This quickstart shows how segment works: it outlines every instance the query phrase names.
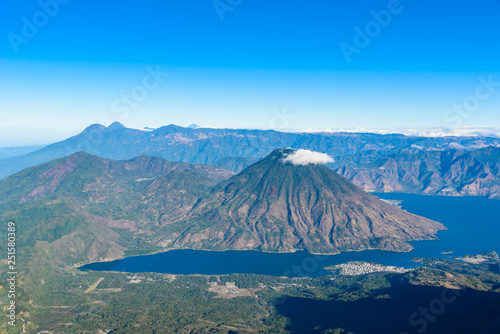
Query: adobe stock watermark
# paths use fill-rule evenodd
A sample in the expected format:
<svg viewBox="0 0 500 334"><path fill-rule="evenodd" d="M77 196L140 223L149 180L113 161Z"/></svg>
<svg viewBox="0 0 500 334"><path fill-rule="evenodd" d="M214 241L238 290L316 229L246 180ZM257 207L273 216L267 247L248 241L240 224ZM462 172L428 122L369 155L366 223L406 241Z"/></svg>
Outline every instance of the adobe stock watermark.
<svg viewBox="0 0 500 334"><path fill-rule="evenodd" d="M270 119L269 126L270 129L286 129L290 127L291 123L291 122L296 116L292 113L288 112L286 107L283 107L281 110L277 108L273 109L273 117Z"/></svg>
<svg viewBox="0 0 500 334"><path fill-rule="evenodd" d="M444 121L455 126L460 126L464 120L470 117L472 113L477 111L480 107L482 102L486 101L497 91L500 86L500 81L494 81L493 74L489 74L487 78L481 76L478 78L479 84L475 87L474 93L464 98L464 100L460 103L454 104L452 108L446 110L443 116Z"/></svg>
<svg viewBox="0 0 500 334"><path fill-rule="evenodd" d="M297 277L307 277L321 268L319 264L327 259L328 255L312 254L302 260L301 265L292 265L290 269L285 271L281 276L290 277L292 274ZM286 294L276 299L275 304L280 305L286 301L288 297Z"/></svg>
<svg viewBox="0 0 500 334"><path fill-rule="evenodd" d="M7 312L8 324L13 327L16 325L17 311L17 298L16 300L17 292L17 265L16 261L17 253L17 235L16 224L13 222L7 222L7 263L8 267L7 271L8 278L6 279L7 283L7 287L6 291L8 300L7 305L5 308Z"/></svg>
<svg viewBox="0 0 500 334"><path fill-rule="evenodd" d="M110 106L110 111L115 115L101 119L98 123L108 127L112 122L111 118L122 121L128 118L132 110L137 108L149 95L149 94L160 86L170 74L167 72L163 72L159 65L154 68L149 66L145 68L146 73L143 77L141 83L131 88L130 91L113 100ZM93 149L104 142L103 131L96 131L90 130L83 133L84 140L70 141L65 148L67 155L82 151L92 153Z"/></svg>
<svg viewBox="0 0 500 334"><path fill-rule="evenodd" d="M128 118L131 110L137 108L141 102L143 102L149 95L153 91L159 87L170 74L162 71L158 64L154 69L148 66L146 69L147 74L143 78L141 84L133 87L128 94L123 94L118 98L113 101L110 107L111 111L121 120Z"/></svg>
<svg viewBox="0 0 500 334"><path fill-rule="evenodd" d="M429 324L437 320L438 317L445 312L447 306L455 301L461 293L459 290L454 290L446 288L442 290L439 298L436 298L431 301L427 307L421 307L415 312L410 315L409 319L409 323L414 329L414 333L422 333L426 331L429 326ZM411 334L411 332L403 331L399 334Z"/></svg>
<svg viewBox="0 0 500 334"><path fill-rule="evenodd" d="M37 3L41 10L36 11L30 18L24 16L21 18L22 24L20 33L10 32L6 35L15 53L19 53L21 44L22 45L28 44L30 40L36 37L41 29L45 27L50 21L52 19L59 14L61 6L68 4L71 0L41 0Z"/></svg>
<svg viewBox="0 0 500 334"><path fill-rule="evenodd" d="M221 22L225 21L225 15L227 12L231 12L243 2L243 0L214 0L212 4Z"/></svg>
<svg viewBox="0 0 500 334"><path fill-rule="evenodd" d="M352 62L352 58L354 54L360 54L362 50L368 47L374 38L380 35L383 29L389 26L393 18L403 12L404 8L400 1L401 0L389 0L385 9L377 11L373 10L370 13L373 19L365 24L364 27L355 26L353 29L355 33L352 43L342 42L338 45L348 64Z"/></svg>

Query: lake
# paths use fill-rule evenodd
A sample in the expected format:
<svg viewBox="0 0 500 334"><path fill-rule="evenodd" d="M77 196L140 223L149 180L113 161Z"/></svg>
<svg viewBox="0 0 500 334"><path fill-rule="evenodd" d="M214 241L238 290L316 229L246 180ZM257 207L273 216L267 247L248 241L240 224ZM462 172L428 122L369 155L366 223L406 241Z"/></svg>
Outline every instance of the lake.
<svg viewBox="0 0 500 334"><path fill-rule="evenodd" d="M429 196L393 193L394 194L374 194L383 199L400 200L402 209L443 223L448 230L438 231L438 241L418 241L410 243L415 247L413 251L404 253L374 250L355 252L346 252L335 255L313 255L303 251L292 253L267 253L256 251L226 251L222 252L191 250L173 250L157 254L124 258L116 261L89 264L79 268L82 270L135 272L149 272L179 274L200 274L207 275L240 273L279 276L320 276L330 273L323 267L353 261L365 261L409 268L418 265L410 260L415 257L451 258L468 254L477 254L492 251L500 252L500 200L491 200L481 197L457 197ZM454 252L450 254L442 254L442 252Z"/></svg>

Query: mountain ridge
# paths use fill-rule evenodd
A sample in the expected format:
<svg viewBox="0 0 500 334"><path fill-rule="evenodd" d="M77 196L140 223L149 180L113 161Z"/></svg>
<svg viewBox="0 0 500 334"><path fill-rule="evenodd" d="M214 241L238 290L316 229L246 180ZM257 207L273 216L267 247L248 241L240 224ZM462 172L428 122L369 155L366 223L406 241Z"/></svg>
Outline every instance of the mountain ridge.
<svg viewBox="0 0 500 334"><path fill-rule="evenodd" d="M487 151L482 149L489 146L500 147L500 139L484 137L447 137L443 138L411 137L395 134L389 135L345 133L288 133L271 130L245 130L201 128L186 128L174 125L165 126L149 131L126 128L121 124L114 123L108 127L97 124L89 126L80 134L22 156L0 159L0 178L13 174L25 168L83 151L105 158L116 160L127 160L143 154L160 157L171 161L204 164L225 168L237 172L268 155L277 147L292 147L296 149L306 149L328 154L334 158L336 162L326 165L347 178L351 181L369 191L394 191L430 194L481 195L499 199L500 179L496 176L486 180L479 185L466 185L466 171L457 173L462 178L456 182L449 182L433 170L429 170L431 180L427 182L418 168L406 168L407 162L398 160L398 156L406 156L408 161L414 160L428 165L440 167L433 161L435 152L446 154L457 151L465 153L476 151L485 157L475 159L480 162L487 159ZM393 163L396 164L391 173L381 173L377 168L384 168L382 158L394 156ZM417 180L410 182L405 179Z"/></svg>
<svg viewBox="0 0 500 334"><path fill-rule="evenodd" d="M397 153L382 154L378 152L374 153L372 157L359 157L361 161L354 159L350 161L341 161L337 164L345 164L346 166L334 169L339 173L365 190L371 192L404 192L426 194L463 196L477 195L492 198L500 198L500 148L494 147L487 147L468 152L457 150L451 150L440 152L412 152L404 151Z"/></svg>

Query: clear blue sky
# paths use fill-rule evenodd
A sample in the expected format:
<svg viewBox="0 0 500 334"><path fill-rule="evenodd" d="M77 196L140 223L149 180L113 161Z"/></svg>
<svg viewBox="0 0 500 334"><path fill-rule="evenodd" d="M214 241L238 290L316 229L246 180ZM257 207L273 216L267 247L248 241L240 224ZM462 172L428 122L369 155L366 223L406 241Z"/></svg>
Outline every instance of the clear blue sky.
<svg viewBox="0 0 500 334"><path fill-rule="evenodd" d="M204 1L158 0L132 1L62 0L54 7L54 0L0 0L0 146L50 142L77 133L90 124L118 120L130 127L156 127L172 123L185 126L194 123L208 126L246 128L292 128L299 129L481 126L500 126L500 0L456 1L407 0L395 1L316 0L310 1L228 0ZM170 74L155 79L148 73L159 70ZM466 111L449 110L456 104L462 105L469 103ZM491 80L499 83L487 86L480 82ZM379 14L380 23L376 23L372 11ZM358 28L367 36L356 38Z"/></svg>

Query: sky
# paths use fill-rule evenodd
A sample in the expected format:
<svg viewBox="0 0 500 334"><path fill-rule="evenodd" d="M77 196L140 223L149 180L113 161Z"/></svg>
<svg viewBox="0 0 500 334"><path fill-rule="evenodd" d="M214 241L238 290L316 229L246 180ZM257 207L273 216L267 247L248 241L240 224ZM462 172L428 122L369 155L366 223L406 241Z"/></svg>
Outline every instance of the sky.
<svg viewBox="0 0 500 334"><path fill-rule="evenodd" d="M166 0L122 1L90 0L0 0L0 147L50 143L74 135L93 123L109 124L116 120L129 127L140 128L174 124L185 126L193 123L210 127L285 129L316 131L331 129L423 129L500 127L500 0L455 1L407 0L278 0L200 0L196 1Z"/></svg>

